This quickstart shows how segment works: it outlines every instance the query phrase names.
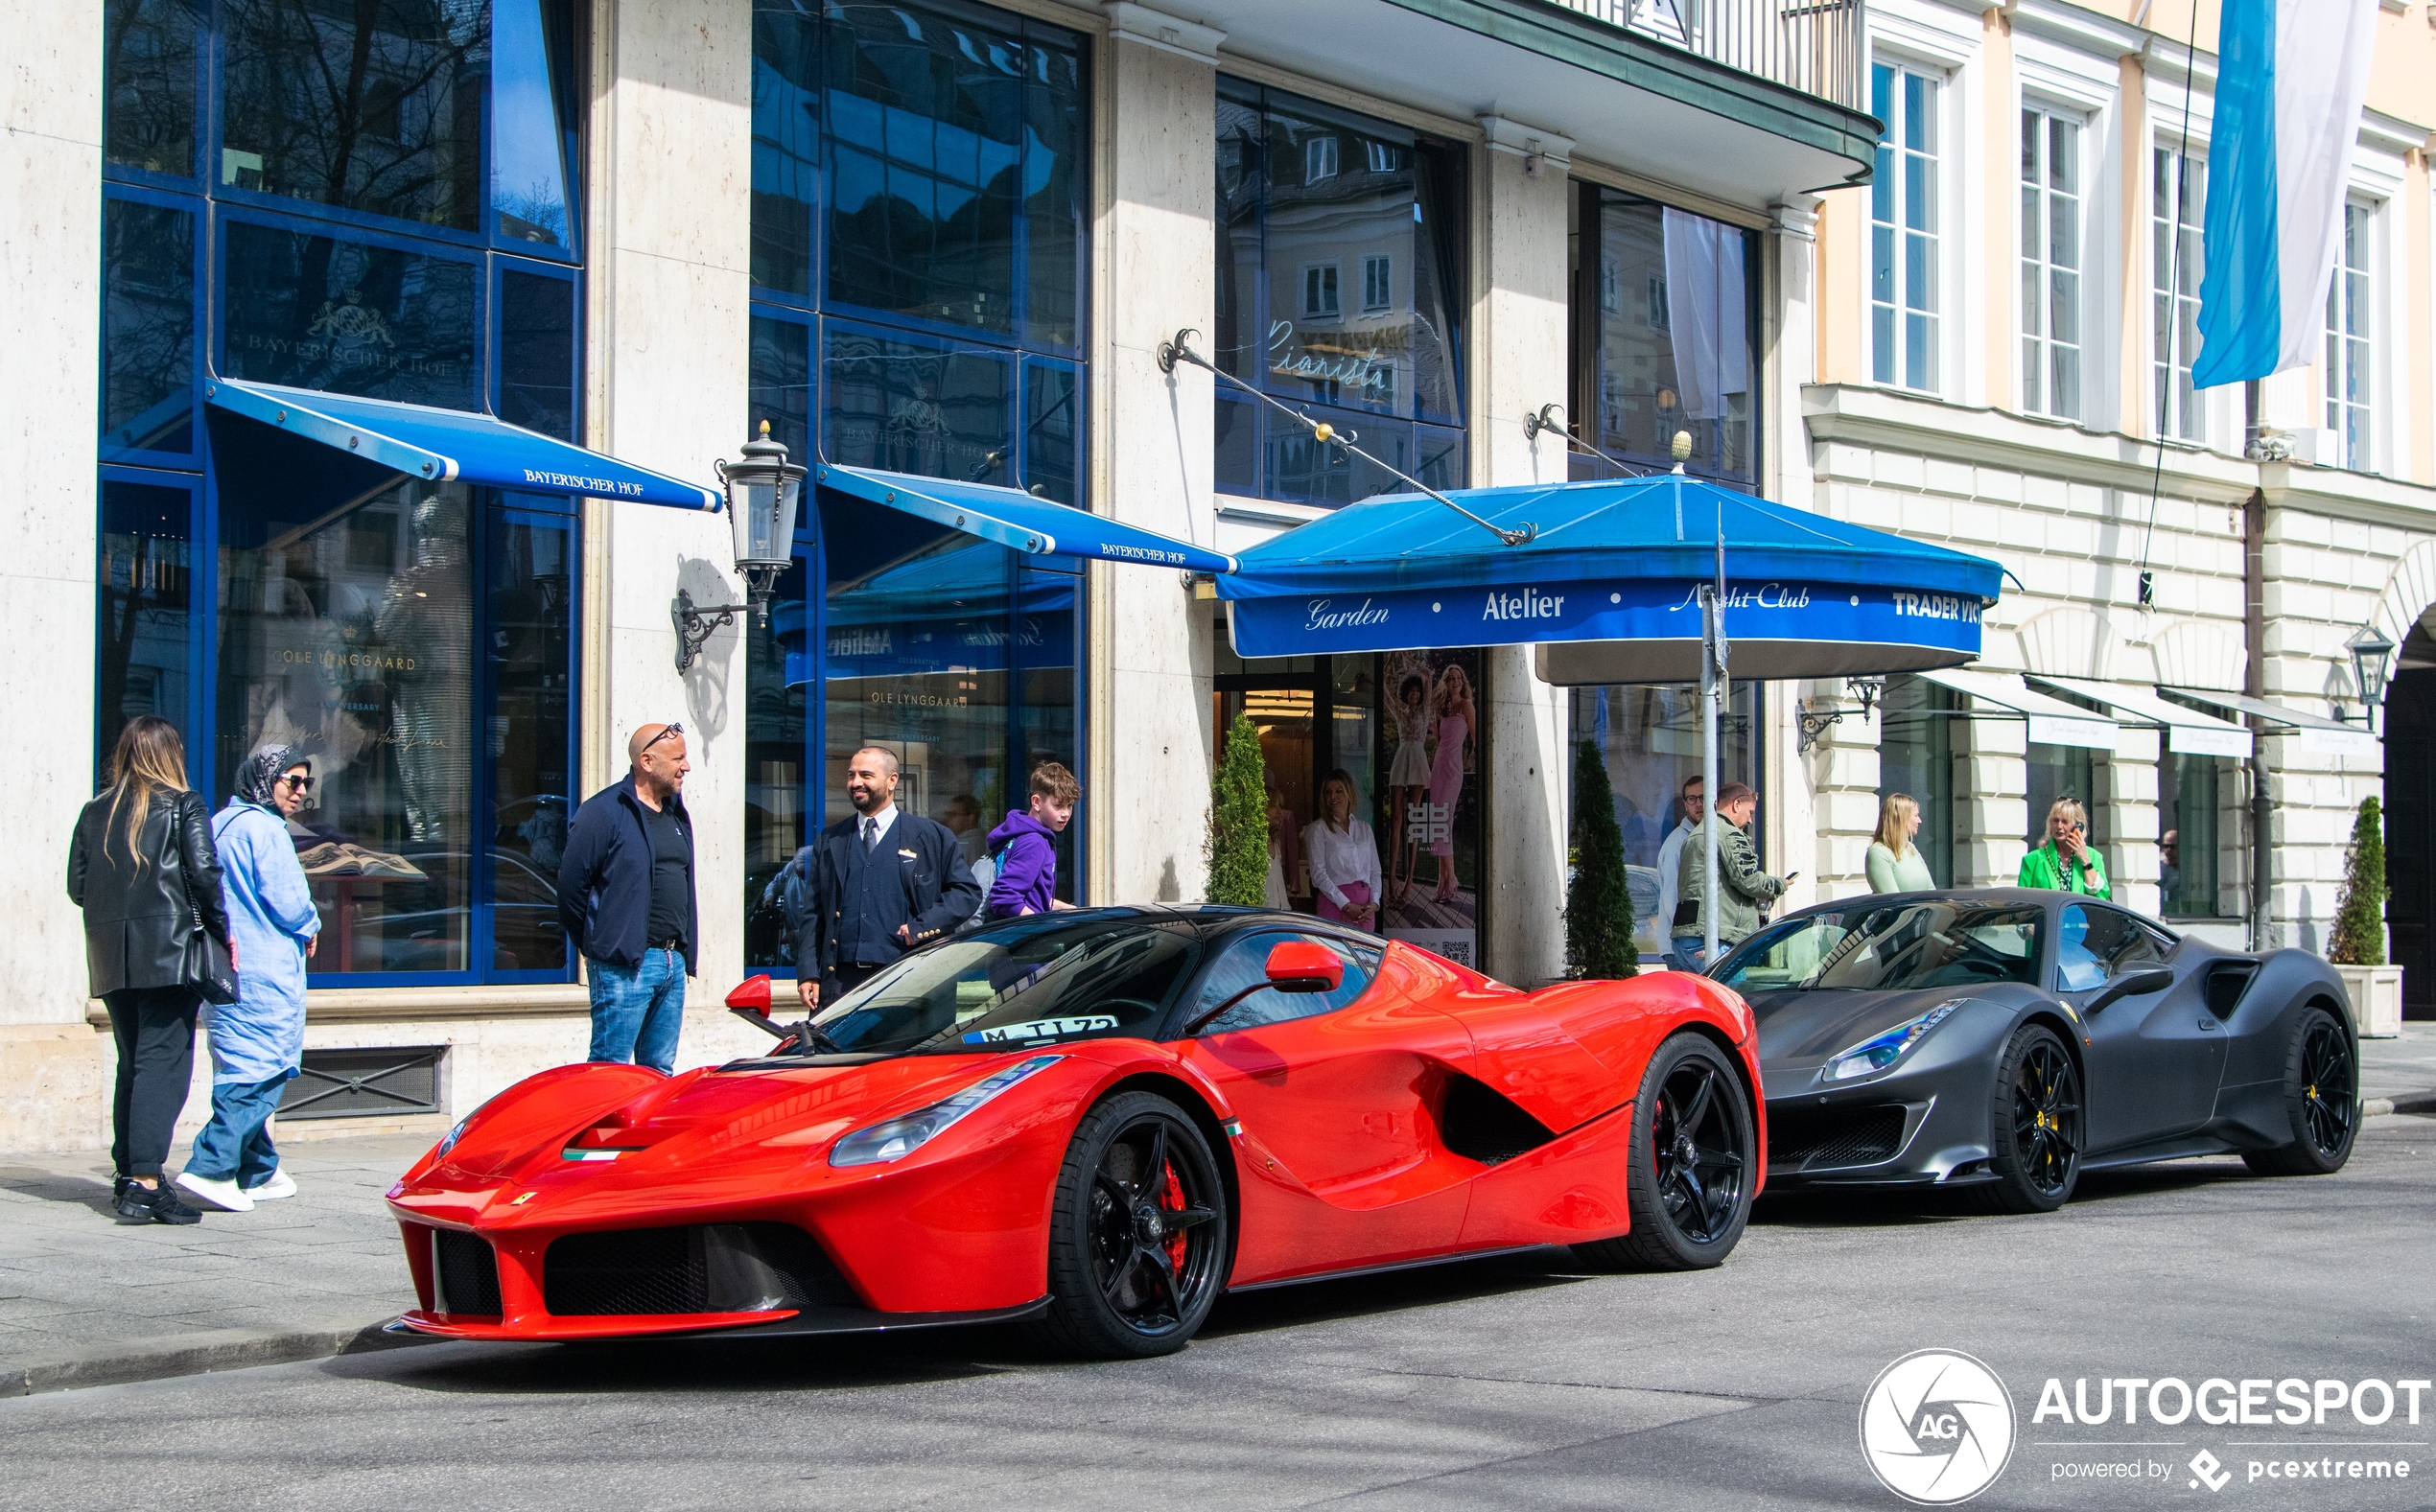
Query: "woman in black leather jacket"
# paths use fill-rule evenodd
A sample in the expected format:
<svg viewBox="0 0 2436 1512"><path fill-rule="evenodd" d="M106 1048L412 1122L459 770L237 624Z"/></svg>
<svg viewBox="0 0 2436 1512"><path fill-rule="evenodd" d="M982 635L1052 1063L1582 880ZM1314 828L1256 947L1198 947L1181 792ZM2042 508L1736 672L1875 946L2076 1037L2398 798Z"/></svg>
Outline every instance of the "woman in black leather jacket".
<svg viewBox="0 0 2436 1512"><path fill-rule="evenodd" d="M186 945L199 927L223 942L229 939L221 871L205 800L187 788L182 740L168 720L144 715L123 731L108 763L111 785L85 805L74 832L67 876L68 895L83 911L91 993L107 1005L119 1054L112 1117L117 1212L128 1222L197 1223L201 1214L181 1201L162 1175L174 1127L189 1090L199 993L184 981Z"/></svg>

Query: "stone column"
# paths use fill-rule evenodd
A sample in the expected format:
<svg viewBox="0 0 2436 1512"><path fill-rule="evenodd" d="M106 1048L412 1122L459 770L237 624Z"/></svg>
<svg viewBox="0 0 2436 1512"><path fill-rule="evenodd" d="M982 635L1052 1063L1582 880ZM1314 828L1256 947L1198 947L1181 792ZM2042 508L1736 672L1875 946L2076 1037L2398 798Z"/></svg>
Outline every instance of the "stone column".
<svg viewBox="0 0 2436 1512"><path fill-rule="evenodd" d="M1196 330L1195 349L1207 356L1214 323L1213 229L1216 206L1215 71L1222 32L1121 0L1110 4L1097 138L1099 200L1093 246L1092 506L1132 523L1206 545L1214 541L1213 378L1188 363L1161 373L1156 352L1183 327ZM1104 564L1091 569L1089 770L1085 777L1091 902L1203 899L1213 746L1210 664L1214 602L1199 600L1176 570Z"/></svg>
<svg viewBox="0 0 2436 1512"><path fill-rule="evenodd" d="M2110 757L2102 757L2096 784L2107 808L2104 851L2113 899L2154 917L2162 914L2162 902L2158 765L2166 743L2160 731L2125 725Z"/></svg>
<svg viewBox="0 0 2436 1512"><path fill-rule="evenodd" d="M1568 199L1570 138L1501 116L1479 117L1486 137L1477 171L1470 482L1476 486L1561 481L1569 470L1564 444L1555 435L1526 438L1521 422L1549 402L1566 400L1569 303ZM1482 780L1487 811L1483 955L1484 968L1516 985L1531 986L1562 974L1570 767L1565 691L1537 681L1529 646L1490 648L1486 658L1490 700Z"/></svg>
<svg viewBox="0 0 2436 1512"><path fill-rule="evenodd" d="M16 653L0 662L0 697L30 722L10 803L0 806L0 852L12 860L0 894L11 927L0 934L0 975L12 985L0 1011L0 1149L37 1149L107 1142L106 1042L83 1023L87 981L81 914L61 892L68 844L94 775L98 400L102 247L103 9L98 6L14 7L9 67L0 76L0 203L10 207L0 250L0 427L14 466L0 561L0 638Z"/></svg>
<svg viewBox="0 0 2436 1512"><path fill-rule="evenodd" d="M1955 729L1954 747L1956 825L1955 876L1948 885L1958 888L2014 885L2028 828L2026 791L2026 724L2021 721L1991 718L1963 718L1951 721Z"/></svg>
<svg viewBox="0 0 2436 1512"><path fill-rule="evenodd" d="M588 255L587 443L618 456L714 487L713 458L737 455L747 426L751 151L751 19L748 8L714 0L665 0L652 6L599 0L596 7ZM742 970L745 661L739 626L719 630L686 674L675 669L671 602L681 586L701 605L742 602L726 516L593 500L584 514L587 540L582 784L586 796L624 775L626 736L642 723L682 720L693 767L684 793L694 826L700 951L682 1064L719 1058L756 1039L715 1009Z"/></svg>

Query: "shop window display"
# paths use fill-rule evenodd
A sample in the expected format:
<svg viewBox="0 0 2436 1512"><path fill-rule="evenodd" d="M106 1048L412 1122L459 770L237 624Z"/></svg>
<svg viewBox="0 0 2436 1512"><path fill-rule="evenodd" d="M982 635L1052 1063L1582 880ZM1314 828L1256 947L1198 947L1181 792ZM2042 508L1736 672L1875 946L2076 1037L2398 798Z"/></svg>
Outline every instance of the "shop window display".
<svg viewBox="0 0 2436 1512"><path fill-rule="evenodd" d="M796 456L1020 488L1059 502L1085 505L1088 369L1079 360L1087 267L1088 50L1079 35L984 6L932 3L868 12L777 0L755 9L751 427L764 420ZM840 773L855 747L879 744L900 756L899 804L949 826L972 861L1042 759L1081 773L1081 563L1028 557L914 517L810 489L794 568L782 576L768 624L747 626L746 958L756 968L792 969L786 864L820 826L850 811ZM1059 836L1059 896L1080 896L1081 824Z"/></svg>
<svg viewBox="0 0 2436 1512"><path fill-rule="evenodd" d="M491 413L554 436L579 435L579 220L571 7L565 0L329 7L280 0L110 0L105 6L104 414L97 696L100 750L135 712L163 712L188 732L190 777L209 794L256 744L294 743L316 767L315 800L293 830L324 920L316 982L569 981L573 966L555 919L554 873L574 794L574 621L579 541L575 500L421 482L221 411L196 409L204 361L224 376Z"/></svg>
<svg viewBox="0 0 2436 1512"><path fill-rule="evenodd" d="M1921 826L1912 841L1938 885L1952 887L1966 885L1956 873L1956 822L1953 733L1959 699L1951 689L1914 675L1900 674L1887 678L1878 715L1880 735L1880 800L1897 792L1911 796L1919 807Z"/></svg>
<svg viewBox="0 0 2436 1512"><path fill-rule="evenodd" d="M1333 425L1389 466L1437 487L1460 487L1464 471L1460 313L1464 307L1458 236L1463 192L1460 149L1384 122L1233 80L1221 80L1218 105L1217 317L1207 355L1221 369ZM1216 475L1222 491L1338 505L1406 486L1389 473L1311 439L1309 431L1222 384L1217 397Z"/></svg>
<svg viewBox="0 0 2436 1512"><path fill-rule="evenodd" d="M1569 698L1572 741L1597 744L1604 758L1625 849L1628 889L1635 919L1634 940L1646 962L1654 962L1667 949L1672 921L1656 918L1663 887L1658 856L1669 836L1687 817L1681 799L1682 784L1703 773L1700 700L1695 687L1667 684L1572 688ZM1719 780L1759 785L1759 685L1747 682L1733 683L1719 732ZM1767 805L1764 800L1756 827L1767 825Z"/></svg>

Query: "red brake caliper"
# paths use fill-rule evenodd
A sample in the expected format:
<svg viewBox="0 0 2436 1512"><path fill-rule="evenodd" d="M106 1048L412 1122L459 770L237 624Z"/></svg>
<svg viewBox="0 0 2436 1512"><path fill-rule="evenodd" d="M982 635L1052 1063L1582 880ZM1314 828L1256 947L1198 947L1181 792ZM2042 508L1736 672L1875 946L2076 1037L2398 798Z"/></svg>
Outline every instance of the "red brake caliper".
<svg viewBox="0 0 2436 1512"><path fill-rule="evenodd" d="M1162 1207L1169 1211L1180 1211L1186 1205L1180 1180L1171 1162L1165 1171L1165 1183L1161 1194ZM1165 1247L1171 1266L1176 1271L1181 1272L1185 1263L1186 1238L1184 1231L1178 1231L1167 1238Z"/></svg>

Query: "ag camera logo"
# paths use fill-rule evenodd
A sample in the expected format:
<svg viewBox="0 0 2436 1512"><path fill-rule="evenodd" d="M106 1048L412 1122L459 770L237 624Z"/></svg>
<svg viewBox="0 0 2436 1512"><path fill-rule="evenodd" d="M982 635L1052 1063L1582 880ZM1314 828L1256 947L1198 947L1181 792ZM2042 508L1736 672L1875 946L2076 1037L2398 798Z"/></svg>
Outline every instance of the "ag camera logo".
<svg viewBox="0 0 2436 1512"><path fill-rule="evenodd" d="M1924 1505L1949 1505L1968 1500L1991 1485L2003 1471L2015 1444L2017 1422L2013 1402L2000 1379L1982 1361L1957 1352L1929 1348L1902 1357L1880 1373L1866 1392L1860 1416L1860 1439L1864 1457L1880 1482L1906 1500Z"/></svg>

